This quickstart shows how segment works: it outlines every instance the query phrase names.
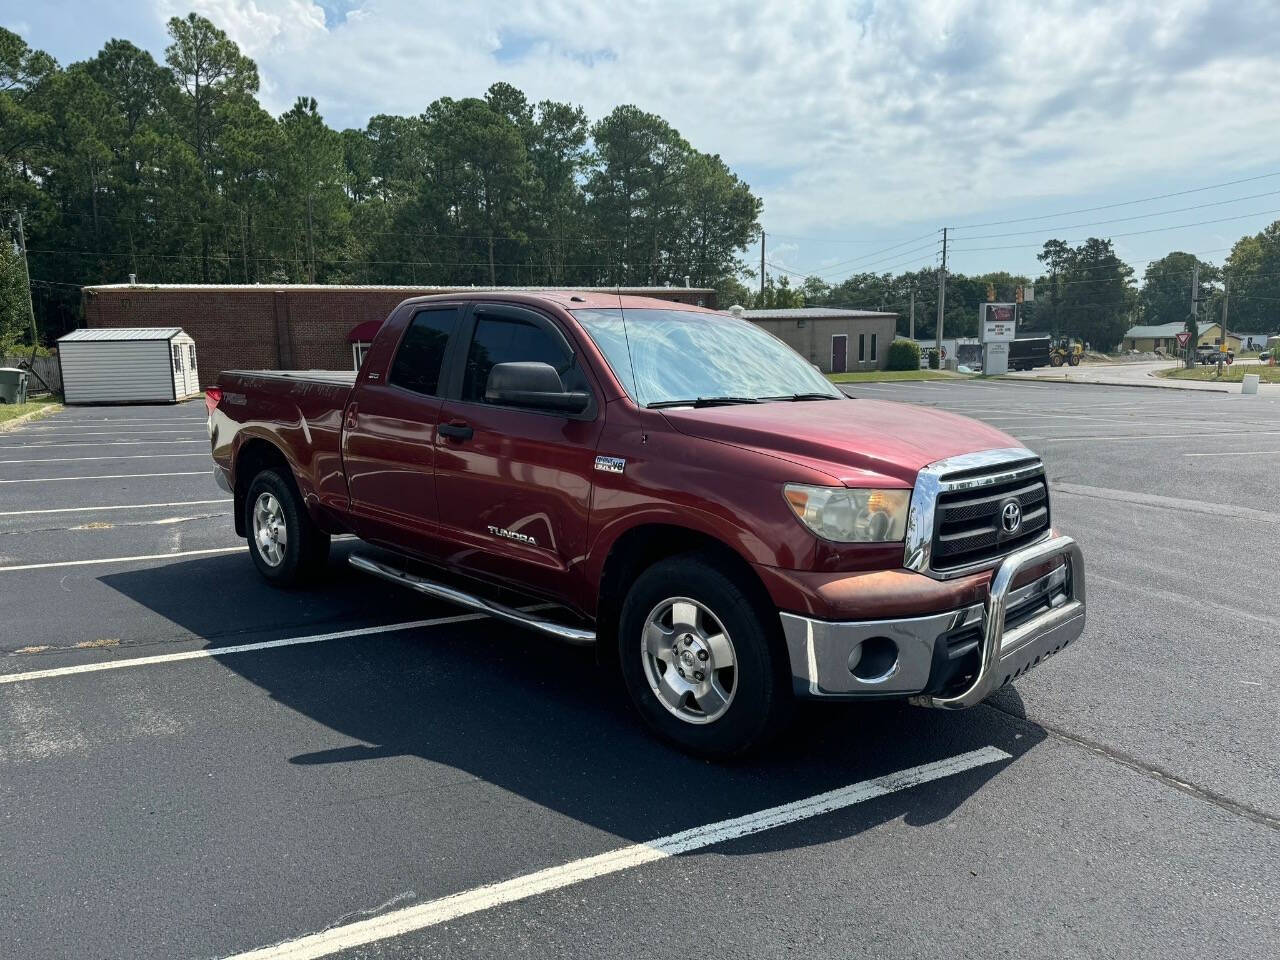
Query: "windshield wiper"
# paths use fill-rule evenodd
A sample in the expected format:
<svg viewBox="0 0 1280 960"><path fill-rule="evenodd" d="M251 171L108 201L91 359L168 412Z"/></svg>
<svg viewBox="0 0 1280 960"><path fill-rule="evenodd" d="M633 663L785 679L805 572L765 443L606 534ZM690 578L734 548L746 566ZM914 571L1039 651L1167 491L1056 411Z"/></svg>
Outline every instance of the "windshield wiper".
<svg viewBox="0 0 1280 960"><path fill-rule="evenodd" d="M788 395L773 396L761 398L767 400L799 401L820 400L831 400L846 399L842 396L838 396L817 392L807 392Z"/></svg>
<svg viewBox="0 0 1280 960"><path fill-rule="evenodd" d="M746 397L724 396L707 397L703 396L692 400L674 400L660 401L647 404L648 409L686 406L699 407L740 404L753 404L759 402L756 398Z"/></svg>

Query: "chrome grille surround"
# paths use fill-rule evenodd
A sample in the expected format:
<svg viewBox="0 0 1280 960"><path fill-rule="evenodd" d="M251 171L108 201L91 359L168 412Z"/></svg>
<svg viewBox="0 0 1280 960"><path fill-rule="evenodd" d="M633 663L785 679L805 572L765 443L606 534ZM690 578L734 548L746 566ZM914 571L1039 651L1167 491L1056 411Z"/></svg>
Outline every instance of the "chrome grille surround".
<svg viewBox="0 0 1280 960"><path fill-rule="evenodd" d="M911 499L905 537L903 567L939 579L949 579L1000 566L1004 553L975 562L942 569L934 569L934 547L938 516L936 511L941 494L962 491L981 492L982 488L1034 478L1044 479L1044 465L1035 453L1025 448L998 448L948 458L926 465L918 474ZM1050 525L1046 523L1043 534L1030 542L1035 543L1051 536ZM1045 482L1045 509L1049 507L1048 486ZM1009 552L1030 544L1023 543L1010 546Z"/></svg>

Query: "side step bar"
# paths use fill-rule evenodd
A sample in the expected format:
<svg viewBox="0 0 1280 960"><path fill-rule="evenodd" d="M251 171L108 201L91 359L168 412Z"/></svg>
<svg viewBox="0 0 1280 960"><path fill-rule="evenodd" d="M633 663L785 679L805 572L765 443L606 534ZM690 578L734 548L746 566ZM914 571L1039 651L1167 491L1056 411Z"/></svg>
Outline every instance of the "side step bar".
<svg viewBox="0 0 1280 960"><path fill-rule="evenodd" d="M416 576L365 556L354 554L349 557L350 564L356 568L431 597L459 605L523 627L537 631L575 645L590 645L596 641L596 632L549 621L478 596Z"/></svg>

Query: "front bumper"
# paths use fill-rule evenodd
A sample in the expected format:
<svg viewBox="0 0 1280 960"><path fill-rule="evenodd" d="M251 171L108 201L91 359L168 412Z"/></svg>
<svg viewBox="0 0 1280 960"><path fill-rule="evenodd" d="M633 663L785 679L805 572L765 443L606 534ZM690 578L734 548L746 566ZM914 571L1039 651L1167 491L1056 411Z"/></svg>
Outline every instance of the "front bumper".
<svg viewBox="0 0 1280 960"><path fill-rule="evenodd" d="M788 613L781 614L796 694L804 697L854 699L907 697L923 705L953 710L972 706L1081 636L1085 623L1085 581L1082 553L1072 538L1060 536L1023 548L1005 558L993 574L986 601L942 613L914 618L844 622L831 622ZM1020 571L1062 558L1059 567L1016 590L1010 589Z"/></svg>

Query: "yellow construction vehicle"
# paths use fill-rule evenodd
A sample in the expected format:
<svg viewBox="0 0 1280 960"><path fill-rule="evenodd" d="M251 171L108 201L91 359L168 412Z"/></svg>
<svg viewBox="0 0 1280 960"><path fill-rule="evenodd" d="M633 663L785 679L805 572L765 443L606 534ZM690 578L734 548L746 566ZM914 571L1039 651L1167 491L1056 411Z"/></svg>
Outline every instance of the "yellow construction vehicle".
<svg viewBox="0 0 1280 960"><path fill-rule="evenodd" d="M1063 339L1055 342L1050 352L1049 362L1051 366L1060 367L1065 363L1071 366L1079 366L1083 353L1083 347L1081 343Z"/></svg>

